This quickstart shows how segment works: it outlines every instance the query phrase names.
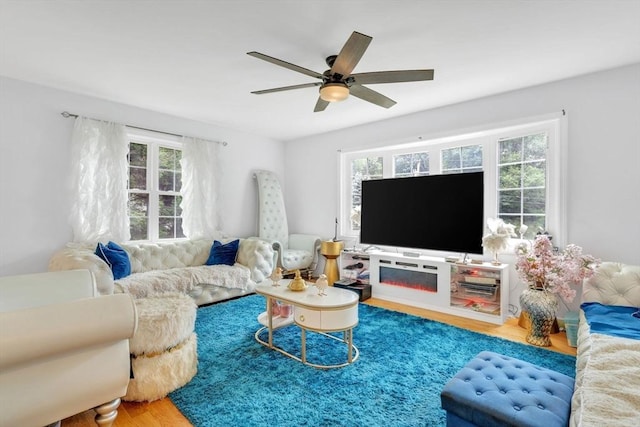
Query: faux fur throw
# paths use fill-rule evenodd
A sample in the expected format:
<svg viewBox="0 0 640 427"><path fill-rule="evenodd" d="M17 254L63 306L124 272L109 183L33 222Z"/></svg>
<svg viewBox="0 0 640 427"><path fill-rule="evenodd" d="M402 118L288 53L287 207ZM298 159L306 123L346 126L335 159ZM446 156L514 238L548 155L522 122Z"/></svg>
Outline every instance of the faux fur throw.
<svg viewBox="0 0 640 427"><path fill-rule="evenodd" d="M198 365L197 350L197 336L193 332L188 339L172 349L152 357L140 356L132 359L132 369L134 376L130 381L127 389L127 393L122 399L126 401L153 401L163 398L169 393L187 384L196 374Z"/></svg>
<svg viewBox="0 0 640 427"><path fill-rule="evenodd" d="M129 341L130 354L135 355L151 355L161 353L176 346L190 336L194 330L197 307L194 300L185 294L173 293L165 293L154 297L140 298L135 300L138 317L138 326L133 336Z"/></svg>
<svg viewBox="0 0 640 427"><path fill-rule="evenodd" d="M226 288L249 290L251 286L250 272L248 268L237 263L233 266L222 265L175 268L136 273L114 282L116 291L132 294L135 298L143 298L161 293L172 292L187 293L200 284L208 284Z"/></svg>
<svg viewBox="0 0 640 427"><path fill-rule="evenodd" d="M580 407L574 415L574 425L594 427L609 425L636 425L640 419L640 396L638 392L640 388L640 340L629 339L597 334L590 334L591 346L590 353L583 356L587 358L582 378L582 386L575 392L580 394Z"/></svg>

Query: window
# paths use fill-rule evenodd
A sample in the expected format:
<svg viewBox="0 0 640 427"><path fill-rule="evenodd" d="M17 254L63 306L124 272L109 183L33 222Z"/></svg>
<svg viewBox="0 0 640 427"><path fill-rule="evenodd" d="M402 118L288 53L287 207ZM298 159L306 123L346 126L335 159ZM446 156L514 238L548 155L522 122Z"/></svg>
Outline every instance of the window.
<svg viewBox="0 0 640 427"><path fill-rule="evenodd" d="M130 139L128 159L129 163L129 178L128 182L129 200L129 211L131 240L148 240L152 241L181 238L185 237L182 230L181 213L180 205L181 201L180 191L182 183L182 174L180 162L182 153L180 144L134 136Z"/></svg>
<svg viewBox="0 0 640 427"><path fill-rule="evenodd" d="M383 178L383 161L382 157L372 157L353 158L350 163L350 173L348 178L350 187L350 202L347 208L348 210L347 216L350 230L356 231L360 229L361 184L362 180L379 179Z"/></svg>
<svg viewBox="0 0 640 427"><path fill-rule="evenodd" d="M148 228L149 198L149 193L147 185L147 144L130 142L128 159L129 165L129 172L128 187L129 193L128 200L131 240L147 240L149 236Z"/></svg>
<svg viewBox="0 0 640 427"><path fill-rule="evenodd" d="M420 176L429 175L429 152L420 152L418 153L414 153L394 155L394 171L393 176L397 177Z"/></svg>
<svg viewBox="0 0 640 427"><path fill-rule="evenodd" d="M498 197L498 216L507 223L516 225L525 224L529 227L526 234L526 238L533 238L537 230L546 230L546 159L547 133L538 133L514 138L502 139L498 140L498 181L497 185Z"/></svg>
<svg viewBox="0 0 640 427"><path fill-rule="evenodd" d="M483 170L482 145L473 145L471 146L464 146L444 149L441 151L442 155L442 174L472 172L478 172Z"/></svg>
<svg viewBox="0 0 640 427"><path fill-rule="evenodd" d="M346 239L357 239L359 235L361 184L362 179L374 179L485 171L485 219L499 217L511 224L518 230L522 223L529 227L523 238L532 238L539 230L550 230L553 235L559 235L557 241L559 245L564 240L562 182L560 162L560 139L562 122L558 115L524 123L432 140L351 152L340 152L340 176L341 195L340 200L341 236Z"/></svg>
<svg viewBox="0 0 640 427"><path fill-rule="evenodd" d="M181 168L180 164L181 154L181 150L164 147L159 147L158 188L159 207L158 210L158 235L159 239L167 239L184 237L181 224L181 212L180 208L181 198L180 194L181 184Z"/></svg>

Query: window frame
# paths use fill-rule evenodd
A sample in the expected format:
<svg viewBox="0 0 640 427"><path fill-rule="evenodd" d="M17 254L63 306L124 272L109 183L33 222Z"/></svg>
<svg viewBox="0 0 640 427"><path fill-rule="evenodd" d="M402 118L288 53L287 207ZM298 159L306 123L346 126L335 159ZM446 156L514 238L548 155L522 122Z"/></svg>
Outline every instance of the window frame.
<svg viewBox="0 0 640 427"><path fill-rule="evenodd" d="M187 237L169 238L159 238L159 196L174 193L181 196L181 191L173 192L159 191L159 153L160 147L183 151L183 146L181 138L149 131L128 128L127 136L129 144L134 143L143 144L147 146L147 190L138 192L149 194L148 219L148 234L147 239L129 240L132 242L165 242L187 240ZM126 192L130 192L129 187Z"/></svg>
<svg viewBox="0 0 640 427"><path fill-rule="evenodd" d="M357 158L383 156L383 178L393 177L393 155L429 151L429 175L441 174L441 149L475 145L482 145L482 169L485 175L485 199L484 224L488 218L497 218L498 211L498 140L506 138L511 138L543 132L547 133L545 184L545 204L546 227L554 237L554 243L563 247L566 240L566 147L567 131L566 116L564 112L516 120L511 122L487 126L473 130L454 132L446 136L427 138L420 137L415 141L366 149L338 150L338 178L339 196L337 216L340 220L339 237L344 240L359 242L359 232L351 230L350 214L351 204L351 162ZM521 240L513 237L504 253L510 253Z"/></svg>

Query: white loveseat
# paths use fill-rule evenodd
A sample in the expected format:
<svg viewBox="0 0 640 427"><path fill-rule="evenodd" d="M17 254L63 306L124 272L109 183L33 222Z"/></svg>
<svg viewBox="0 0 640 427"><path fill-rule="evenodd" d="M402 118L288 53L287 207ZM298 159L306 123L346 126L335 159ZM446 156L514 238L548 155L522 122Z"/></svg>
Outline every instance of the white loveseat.
<svg viewBox="0 0 640 427"><path fill-rule="evenodd" d="M602 329L598 323L611 327L613 333L618 334L623 330L627 333L633 330L637 332L640 325L640 318L633 317L634 309L640 309L640 267L611 262L603 262L595 275L584 282L582 303L595 303L599 318L592 314L586 317L585 310L590 311L585 305L581 306L578 334L576 366L576 379L571 408L570 426L590 427L611 426L640 426L640 340L596 332ZM620 315L613 310L622 310ZM626 311L617 307L627 307Z"/></svg>
<svg viewBox="0 0 640 427"><path fill-rule="evenodd" d="M131 265L131 275L115 281L108 265L95 254L96 244L82 244L70 243L64 248L54 254L49 263L49 270L88 269L95 274L99 294L106 295L117 293L128 293L138 298L169 292L178 292L190 295L198 305L202 305L252 293L258 283L269 277L273 269L274 252L271 245L259 239L249 238L240 240L236 263L232 266L224 265L206 266L212 244L212 240L186 240L158 243L128 243L119 245L127 252Z"/></svg>

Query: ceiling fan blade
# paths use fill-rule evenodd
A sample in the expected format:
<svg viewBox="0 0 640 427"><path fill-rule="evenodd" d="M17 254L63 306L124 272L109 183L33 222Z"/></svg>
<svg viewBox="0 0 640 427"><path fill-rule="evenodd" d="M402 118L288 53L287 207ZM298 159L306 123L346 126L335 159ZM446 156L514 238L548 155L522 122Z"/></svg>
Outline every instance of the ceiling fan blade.
<svg viewBox="0 0 640 427"><path fill-rule="evenodd" d="M351 75L354 79L356 84L376 84L387 83L410 82L418 81L433 80L434 76L434 70L428 70L409 70L387 71L360 73Z"/></svg>
<svg viewBox="0 0 640 427"><path fill-rule="evenodd" d="M275 88L255 91L250 92L253 94L264 94L291 90L304 88L321 86L323 84L320 82L313 82L315 83L310 83L288 86Z"/></svg>
<svg viewBox="0 0 640 427"><path fill-rule="evenodd" d="M362 57L369 45L372 39L372 37L354 31L345 44L336 58L331 70L332 74L340 74L345 77L351 74L353 70Z"/></svg>
<svg viewBox="0 0 640 427"><path fill-rule="evenodd" d="M257 58L288 69L313 77L321 79L323 78L323 75L312 70L307 69L290 63L267 55L257 52L253 51L246 54Z"/></svg>
<svg viewBox="0 0 640 427"><path fill-rule="evenodd" d="M389 108L396 104L396 102L389 98L375 91L360 85L354 84L349 88L350 94L363 100L367 101L385 108Z"/></svg>
<svg viewBox="0 0 640 427"><path fill-rule="evenodd" d="M320 112L325 110L329 104L329 102L322 99L323 98L318 97L318 99L314 109L314 112Z"/></svg>

